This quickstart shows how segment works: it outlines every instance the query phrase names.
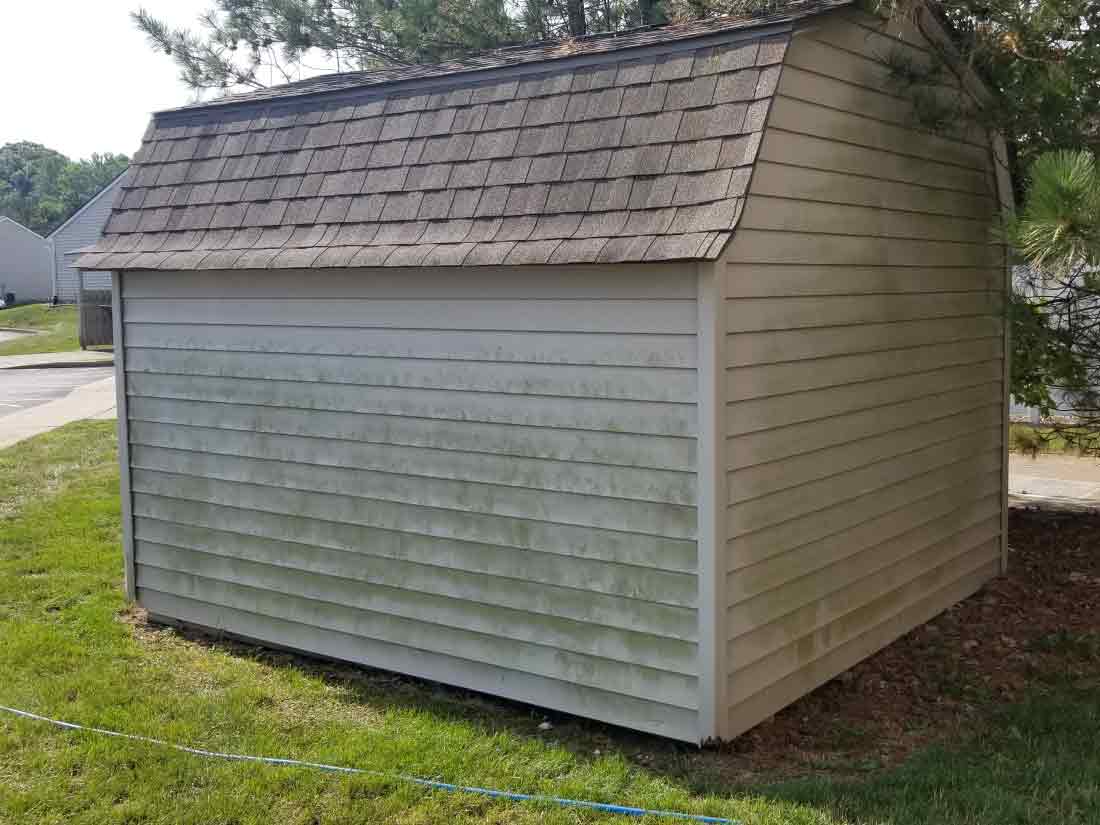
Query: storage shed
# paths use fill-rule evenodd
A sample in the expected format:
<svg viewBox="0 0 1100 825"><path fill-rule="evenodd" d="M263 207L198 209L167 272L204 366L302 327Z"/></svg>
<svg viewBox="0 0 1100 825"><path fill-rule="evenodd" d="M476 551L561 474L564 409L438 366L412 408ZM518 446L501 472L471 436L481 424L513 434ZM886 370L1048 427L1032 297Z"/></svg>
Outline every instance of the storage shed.
<svg viewBox="0 0 1100 825"><path fill-rule="evenodd" d="M1001 145L978 128L938 135L916 128L908 100L891 89L881 57L893 48L925 61L939 32L930 16L891 25L839 2L812 2L765 17L733 18L505 50L446 65L328 76L156 115L101 241L79 263L114 274L126 571L129 591L152 616L456 685L691 742L738 734L975 590L1005 563L1005 256L989 232L1009 191Z"/></svg>

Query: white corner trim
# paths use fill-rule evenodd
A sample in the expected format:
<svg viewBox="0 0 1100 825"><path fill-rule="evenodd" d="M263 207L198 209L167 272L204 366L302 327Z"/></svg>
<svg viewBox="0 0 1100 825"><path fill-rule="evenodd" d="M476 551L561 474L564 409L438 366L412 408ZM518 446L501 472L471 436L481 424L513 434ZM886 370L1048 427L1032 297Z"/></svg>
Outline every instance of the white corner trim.
<svg viewBox="0 0 1100 825"><path fill-rule="evenodd" d="M123 331L122 272L112 272L112 315L116 394L118 453L120 481L122 543L124 566L124 591L127 599L132 602L136 599L135 560L131 482L131 469L129 451L125 361L125 349Z"/></svg>
<svg viewBox="0 0 1100 825"><path fill-rule="evenodd" d="M723 739L726 734L726 688L727 680L725 618L725 527L726 505L725 438L725 288L724 265L713 261L698 265L697 329L698 345L698 399L697 512L699 656L698 665L700 742Z"/></svg>

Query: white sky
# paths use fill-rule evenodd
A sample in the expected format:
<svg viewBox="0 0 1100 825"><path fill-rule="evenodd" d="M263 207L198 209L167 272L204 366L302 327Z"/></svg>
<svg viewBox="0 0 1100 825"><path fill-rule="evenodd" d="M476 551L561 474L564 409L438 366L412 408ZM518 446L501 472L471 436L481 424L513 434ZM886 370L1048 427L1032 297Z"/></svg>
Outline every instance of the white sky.
<svg viewBox="0 0 1100 825"><path fill-rule="evenodd" d="M129 20L129 12L142 6L174 27L198 29L197 16L214 5L212 0L34 0L3 4L3 44L0 48L0 144L21 140L38 142L78 160L96 152L135 153L152 111L188 104L194 97L178 79L178 72L170 56L154 51Z"/></svg>

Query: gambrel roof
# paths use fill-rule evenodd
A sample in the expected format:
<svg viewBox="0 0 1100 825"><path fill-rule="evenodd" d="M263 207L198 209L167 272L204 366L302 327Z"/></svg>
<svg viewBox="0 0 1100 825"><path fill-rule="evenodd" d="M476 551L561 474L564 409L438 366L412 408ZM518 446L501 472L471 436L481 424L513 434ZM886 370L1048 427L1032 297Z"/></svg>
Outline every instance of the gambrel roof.
<svg viewBox="0 0 1100 825"><path fill-rule="evenodd" d="M332 75L156 114L129 171L102 240L79 258L84 269L256 269L273 267L418 266L705 260L718 257L735 227L791 30L797 19L846 4L851 0L812 0L766 16L730 18L502 50L456 62L375 72Z"/></svg>

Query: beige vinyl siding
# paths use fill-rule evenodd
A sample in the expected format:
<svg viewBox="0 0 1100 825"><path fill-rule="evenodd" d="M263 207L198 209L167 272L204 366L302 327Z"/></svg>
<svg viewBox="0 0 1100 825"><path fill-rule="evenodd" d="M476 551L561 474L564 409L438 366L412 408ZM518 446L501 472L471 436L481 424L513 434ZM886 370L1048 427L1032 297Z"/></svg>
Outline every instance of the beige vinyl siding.
<svg viewBox="0 0 1100 825"><path fill-rule="evenodd" d="M137 598L154 615L216 627L251 638L426 677L685 740L698 740L696 529L696 285L693 267L661 267L392 272L342 270L323 273L128 273L122 287Z"/></svg>
<svg viewBox="0 0 1100 825"><path fill-rule="evenodd" d="M978 129L935 135L914 128L908 101L889 92L878 56L897 45L873 30L873 19L852 11L824 17L792 39L738 229L726 253L726 430L727 502L725 566L727 701L726 736L736 735L969 593L996 572L1000 553L1003 451L1003 253L990 239L996 204L989 143ZM905 48L918 61L926 57L911 31Z"/></svg>

